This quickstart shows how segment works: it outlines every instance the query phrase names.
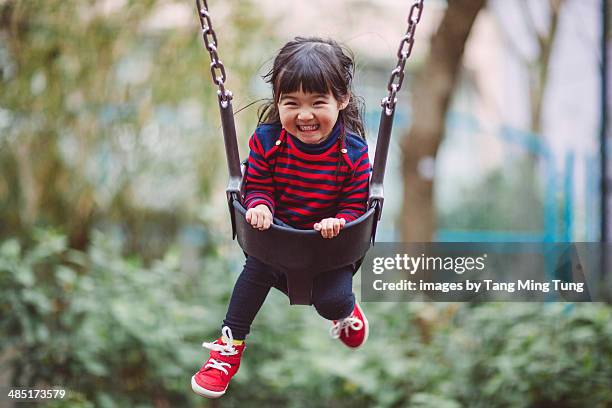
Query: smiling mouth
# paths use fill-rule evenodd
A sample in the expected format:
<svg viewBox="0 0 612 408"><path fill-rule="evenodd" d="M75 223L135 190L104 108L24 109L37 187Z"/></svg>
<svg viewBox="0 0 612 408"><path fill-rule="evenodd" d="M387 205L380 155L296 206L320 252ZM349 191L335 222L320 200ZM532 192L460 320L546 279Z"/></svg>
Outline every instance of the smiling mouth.
<svg viewBox="0 0 612 408"><path fill-rule="evenodd" d="M302 131L303 132L308 132L315 131L319 129L320 125L316 124L317 125L297 125L298 130Z"/></svg>

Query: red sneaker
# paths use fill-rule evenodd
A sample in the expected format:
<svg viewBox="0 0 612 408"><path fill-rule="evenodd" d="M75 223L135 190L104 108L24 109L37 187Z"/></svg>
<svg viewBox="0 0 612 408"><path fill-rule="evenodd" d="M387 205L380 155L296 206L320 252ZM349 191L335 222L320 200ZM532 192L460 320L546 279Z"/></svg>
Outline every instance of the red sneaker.
<svg viewBox="0 0 612 408"><path fill-rule="evenodd" d="M233 345L233 336L230 328L226 326L222 330L222 337L211 343L204 342L202 346L211 350L209 358L196 374L192 376L191 382L192 390L197 394L209 398L220 398L226 391L231 379L237 372L239 368L241 357L245 347L244 343L240 345Z"/></svg>
<svg viewBox="0 0 612 408"><path fill-rule="evenodd" d="M369 332L369 323L356 300L352 314L348 317L337 321L333 321L333 325L330 331L331 338L338 338L347 346L351 348L358 348L366 342Z"/></svg>

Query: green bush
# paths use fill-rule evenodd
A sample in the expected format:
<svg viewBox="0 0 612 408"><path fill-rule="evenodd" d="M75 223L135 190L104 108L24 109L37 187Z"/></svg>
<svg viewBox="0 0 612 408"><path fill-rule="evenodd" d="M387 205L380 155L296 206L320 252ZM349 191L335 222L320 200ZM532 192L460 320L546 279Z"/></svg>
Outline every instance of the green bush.
<svg viewBox="0 0 612 408"><path fill-rule="evenodd" d="M120 246L100 234L95 234L91 249L86 253L66 249L66 238L50 232L40 232L36 246L24 253L15 240L6 241L0 248L0 309L3 313L0 328L3 334L0 349L11 367L13 385L28 386L42 384L63 386L79 393L74 397L79 400L83 395L97 406L133 405L140 403L147 406L154 402L187 405L191 396L185 392L187 373L194 370L201 355L199 344L205 332L207 311L202 304L188 303L182 300L204 292L199 283L180 278L179 257L171 250L164 258L145 269L136 258L121 258Z"/></svg>
<svg viewBox="0 0 612 408"><path fill-rule="evenodd" d="M371 323L370 341L360 351L348 350L328 336L329 323L320 318L311 307L289 307L286 297L273 290L255 321L241 369L220 405L228 407L261 406L296 407L491 407L521 406L602 407L612 405L612 310L604 304L553 304L493 303L480 305L409 303L368 303L363 305ZM40 231L33 247L25 249L13 239L0 244L0 356L14 386L60 386L70 391L69 403L59 401L54 406L217 406L192 394L188 380L207 355L199 343L216 338L241 261L239 249L229 251L237 257L228 259L211 250L200 259L201 275L191 276L183 271L180 251L172 249L161 259L145 267L137 258L122 256L119 243L100 233L95 234L88 252L68 250L65 237L48 231Z"/></svg>

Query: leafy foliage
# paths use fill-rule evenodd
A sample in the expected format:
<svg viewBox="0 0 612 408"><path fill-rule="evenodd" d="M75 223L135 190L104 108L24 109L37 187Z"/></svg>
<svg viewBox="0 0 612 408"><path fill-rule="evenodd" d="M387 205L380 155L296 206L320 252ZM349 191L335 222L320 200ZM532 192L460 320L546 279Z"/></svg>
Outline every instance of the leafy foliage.
<svg viewBox="0 0 612 408"><path fill-rule="evenodd" d="M541 192L537 185L537 178L532 170L533 166L528 160L522 160L515 166L516 170L511 173L506 169L493 171L480 183L467 186L463 189L460 200L453 204L452 208L440 208L438 223L441 228L464 230L492 230L522 232L530 232L543 230L544 224L544 205Z"/></svg>
<svg viewBox="0 0 612 408"><path fill-rule="evenodd" d="M146 254L145 247L155 248L150 257L159 257L170 242L164 242L160 249L145 240L153 235L144 231L152 224L163 225L169 238L186 219L193 219L200 210L202 196L208 197L216 186L218 172L223 169L218 109L210 74L208 53L203 50L194 3L173 3L156 0L137 2L90 2L83 0L51 0L44 3L10 0L0 3L0 198L0 237L26 237L33 227L61 228L68 236L70 248L86 249L89 239L89 231L100 224L122 223L127 237L126 250ZM254 51L240 39L264 29L258 22L259 10L248 1L236 4L222 3L215 9L220 41L219 52L228 68L228 85L238 95L247 93L249 81L259 62L242 56ZM237 117L238 131L242 130L242 117Z"/></svg>
<svg viewBox="0 0 612 408"><path fill-rule="evenodd" d="M94 244L88 254L66 249L66 237L46 232L40 234L38 245L21 257L21 249L17 241L6 241L1 248L2 282L2 332L7 334L2 343L2 349L12 357L13 384L30 385L39 383L70 385L70 389L86 395L96 406L105 405L104 401L143 403L160 399L185 404L188 396L180 393L184 386L184 375L198 359L197 342L192 341L202 335L198 322L205 324L206 309L180 300L199 286L188 281L174 279L179 272L178 258L172 251L145 271L137 259L121 259L119 246L99 234L95 235Z"/></svg>
<svg viewBox="0 0 612 408"><path fill-rule="evenodd" d="M307 307L289 307L285 296L274 291L256 319L241 369L221 404L230 407L257 404L288 407L338 406L425 407L494 406L605 406L612 403L612 391L608 385L612 374L612 309L601 304L486 304L475 307L457 304L384 303L364 305L372 326L369 343L359 351L345 349L327 336L328 324ZM195 406L203 401L189 391L189 378L206 357L198 342L216 338L235 275L228 272L239 267L226 262L214 251L202 258L202 277L190 277L181 270L179 253L174 249L147 268L136 258L122 258L119 242L96 232L89 252L67 249L66 237L50 231L38 231L36 245L25 251L16 240L5 241L0 247L0 329L3 333L0 350L10 368L13 385L62 385L71 391L71 401L82 406Z"/></svg>

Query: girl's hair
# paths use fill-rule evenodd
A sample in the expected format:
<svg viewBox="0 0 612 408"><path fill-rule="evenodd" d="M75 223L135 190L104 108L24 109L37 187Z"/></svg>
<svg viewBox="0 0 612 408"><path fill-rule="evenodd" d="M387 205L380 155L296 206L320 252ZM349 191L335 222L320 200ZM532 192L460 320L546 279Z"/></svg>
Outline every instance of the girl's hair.
<svg viewBox="0 0 612 408"><path fill-rule="evenodd" d="M352 90L352 84L354 73L353 54L347 49L343 49L336 41L329 39L296 37L293 41L286 43L280 50L274 60L273 67L264 77L265 81L272 85L272 98L258 110L259 123L269 124L280 123L280 119L277 106L281 94L291 93L302 90L304 92L326 94L329 90L337 101L344 101L348 96L349 100L347 107L339 112L339 118L342 122L345 129L360 136L365 139L363 120L364 105L362 99L355 96ZM340 137L344 137L343 131Z"/></svg>

